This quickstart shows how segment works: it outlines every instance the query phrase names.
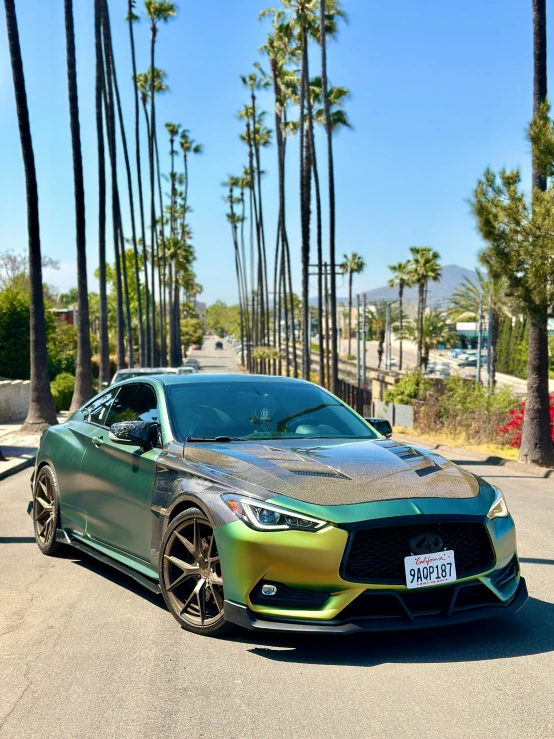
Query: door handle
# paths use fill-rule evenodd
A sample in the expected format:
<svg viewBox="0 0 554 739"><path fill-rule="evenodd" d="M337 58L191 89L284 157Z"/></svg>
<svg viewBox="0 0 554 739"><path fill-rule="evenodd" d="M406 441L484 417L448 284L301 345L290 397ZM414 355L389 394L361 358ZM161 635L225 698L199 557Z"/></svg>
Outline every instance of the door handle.
<svg viewBox="0 0 554 739"><path fill-rule="evenodd" d="M92 438L92 440L93 444L97 447L101 446L104 442L104 441L103 437L99 436L96 436Z"/></svg>

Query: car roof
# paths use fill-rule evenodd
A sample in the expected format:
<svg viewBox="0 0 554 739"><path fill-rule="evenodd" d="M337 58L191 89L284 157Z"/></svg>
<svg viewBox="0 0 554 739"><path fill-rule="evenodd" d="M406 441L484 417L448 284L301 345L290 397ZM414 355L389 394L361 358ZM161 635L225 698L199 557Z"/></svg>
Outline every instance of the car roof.
<svg viewBox="0 0 554 739"><path fill-rule="evenodd" d="M175 385L189 383L204 383L237 382L244 382L249 380L271 384L287 384L294 383L311 384L306 381L294 378L260 375L248 375L240 373L230 374L232 373L206 373L204 374L197 373L188 375L162 375L151 378L162 385Z"/></svg>

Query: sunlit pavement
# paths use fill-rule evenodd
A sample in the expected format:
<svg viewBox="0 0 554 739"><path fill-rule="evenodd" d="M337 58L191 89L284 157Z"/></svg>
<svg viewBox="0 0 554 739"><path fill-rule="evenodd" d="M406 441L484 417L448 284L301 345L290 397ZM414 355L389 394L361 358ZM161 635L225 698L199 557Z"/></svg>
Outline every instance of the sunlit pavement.
<svg viewBox="0 0 554 739"><path fill-rule="evenodd" d="M210 639L183 632L158 598L147 593L124 576L70 549L57 559L42 556L33 542L32 523L25 511L29 495L29 470L0 483L0 739L68 736L81 739L183 737L197 738L370 737L409 739L422 736L440 739L484 737L552 739L554 730L554 481L506 473L502 468L469 463L466 468L503 487L517 523L519 547L531 601L518 616L436 631L343 637L271 636L240 632L228 639ZM203 354L215 367L216 357L208 345Z"/></svg>

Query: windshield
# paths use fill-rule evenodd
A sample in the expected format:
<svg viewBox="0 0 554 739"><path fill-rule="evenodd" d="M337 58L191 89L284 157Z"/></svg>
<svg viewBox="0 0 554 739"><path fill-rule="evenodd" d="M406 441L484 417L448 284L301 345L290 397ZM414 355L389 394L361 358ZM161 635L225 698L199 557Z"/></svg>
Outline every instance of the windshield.
<svg viewBox="0 0 554 739"><path fill-rule="evenodd" d="M199 439L213 439L217 437L229 437L234 440L247 440L315 438L355 438L372 439L379 438L369 425L336 399L318 386L300 383L265 382L247 379L243 381L199 383L191 382L166 388L169 409L176 438L183 443L188 437Z"/></svg>

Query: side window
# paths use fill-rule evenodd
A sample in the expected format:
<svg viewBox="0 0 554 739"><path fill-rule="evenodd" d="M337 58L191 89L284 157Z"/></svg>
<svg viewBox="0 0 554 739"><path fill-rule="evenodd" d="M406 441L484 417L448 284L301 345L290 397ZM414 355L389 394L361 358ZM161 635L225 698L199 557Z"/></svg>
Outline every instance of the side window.
<svg viewBox="0 0 554 739"><path fill-rule="evenodd" d="M106 423L108 427L115 423L125 421L136 421L140 420L148 422L157 422L159 417L158 412L156 398L154 391L151 387L145 384L134 384L121 387L117 396L111 407Z"/></svg>
<svg viewBox="0 0 554 739"><path fill-rule="evenodd" d="M85 420L88 422L100 425L106 425L106 419L112 403L116 394L117 390L115 389L104 394L91 403L85 410L88 414Z"/></svg>

